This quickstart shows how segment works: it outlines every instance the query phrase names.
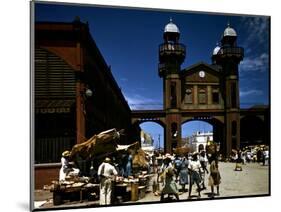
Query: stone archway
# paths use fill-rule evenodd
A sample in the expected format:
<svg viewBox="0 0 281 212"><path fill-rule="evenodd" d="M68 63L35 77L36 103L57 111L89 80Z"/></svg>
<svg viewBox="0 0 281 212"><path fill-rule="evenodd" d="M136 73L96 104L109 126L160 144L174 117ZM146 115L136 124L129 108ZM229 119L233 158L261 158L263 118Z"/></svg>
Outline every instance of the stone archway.
<svg viewBox="0 0 281 212"><path fill-rule="evenodd" d="M136 127L137 126L141 128L141 124L149 123L153 123L163 128L163 133L160 134L160 139L163 140L163 149L165 149L166 141L166 125L162 120L158 119L139 119L135 120L132 124ZM157 138L157 142L159 142L158 137ZM155 145L157 146L160 144Z"/></svg>
<svg viewBox="0 0 281 212"><path fill-rule="evenodd" d="M184 118L183 119L182 126L187 123L194 121L201 121L209 124L212 125L213 129L212 131L213 133L213 139L220 147L220 151L221 153L225 153L226 151L226 145L225 128L224 123L220 120L224 120L223 119L219 119L212 117L186 117Z"/></svg>

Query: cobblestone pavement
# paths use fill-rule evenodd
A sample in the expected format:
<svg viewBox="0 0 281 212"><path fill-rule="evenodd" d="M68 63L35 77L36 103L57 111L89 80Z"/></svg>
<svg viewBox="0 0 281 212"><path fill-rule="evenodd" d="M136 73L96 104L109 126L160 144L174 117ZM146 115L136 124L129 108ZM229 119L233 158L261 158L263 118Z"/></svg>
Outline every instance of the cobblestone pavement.
<svg viewBox="0 0 281 212"><path fill-rule="evenodd" d="M254 195L265 195L269 194L269 166L263 166L257 163L251 163L242 165L243 171L234 171L235 163L225 163L221 162L219 165L219 169L221 174L220 195L219 197L234 197ZM39 201L44 201L42 207L47 208L54 207L51 200L52 196L50 192L35 191L35 202L40 203ZM98 204L98 201L84 201L83 203L75 202L69 202L59 206L57 206L54 208L69 207L76 207L96 205ZM144 198L138 200L137 203L148 202L160 201L160 196L156 196L151 192L147 192ZM206 175L205 184L208 189L201 191L201 199L206 199L210 198L210 188L207 181L208 176ZM196 186L194 184L191 195L193 200L196 200L197 198ZM180 193L180 200L187 200L188 192ZM155 179L152 179L151 184L152 186L152 181ZM152 188L148 189L152 191ZM215 198L219 198L216 195Z"/></svg>

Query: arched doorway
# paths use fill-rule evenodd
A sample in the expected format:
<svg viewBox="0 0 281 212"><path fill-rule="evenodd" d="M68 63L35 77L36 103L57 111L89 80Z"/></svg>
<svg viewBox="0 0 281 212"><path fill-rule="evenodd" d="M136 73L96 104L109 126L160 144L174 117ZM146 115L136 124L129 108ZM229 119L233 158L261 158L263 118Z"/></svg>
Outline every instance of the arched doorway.
<svg viewBox="0 0 281 212"><path fill-rule="evenodd" d="M165 147L165 124L160 121L145 120L141 120L134 123L134 125L138 125L139 126L141 131L140 136L140 141L143 147L144 146L149 146L149 145L153 146L155 150L162 151L164 151Z"/></svg>
<svg viewBox="0 0 281 212"><path fill-rule="evenodd" d="M226 146L225 141L224 130L224 126L222 122L214 118L198 119L193 118L193 119L186 120L186 121L182 123L182 141L183 145L186 145L190 147L192 152L193 151L198 151L201 149L205 149L206 144L208 140L209 140L213 141L217 143L219 148L222 153L225 151Z"/></svg>
<svg viewBox="0 0 281 212"><path fill-rule="evenodd" d="M242 118L241 117L240 123L241 127L240 138L241 147L244 147L249 145L268 144L268 143L265 138L266 138L266 133L267 129L263 120L260 118L256 116L246 116Z"/></svg>
<svg viewBox="0 0 281 212"><path fill-rule="evenodd" d="M200 147L201 149L203 148L204 150L207 140L213 140L213 126L207 122L206 121L192 120L186 122L182 124L182 145L190 148L192 152L199 151Z"/></svg>

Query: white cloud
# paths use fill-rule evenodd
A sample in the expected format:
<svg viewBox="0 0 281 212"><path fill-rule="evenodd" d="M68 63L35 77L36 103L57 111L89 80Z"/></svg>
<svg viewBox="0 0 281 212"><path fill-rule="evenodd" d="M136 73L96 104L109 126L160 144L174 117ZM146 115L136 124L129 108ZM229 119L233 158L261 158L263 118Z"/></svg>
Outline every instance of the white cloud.
<svg viewBox="0 0 281 212"><path fill-rule="evenodd" d="M257 46L264 43L269 41L266 39L268 35L268 27L269 27L268 23L268 18L264 17L250 17L252 18L246 17L242 17L242 22L243 28L245 28L247 33L247 37L246 38L243 42L243 45L245 48L252 43L255 42Z"/></svg>
<svg viewBox="0 0 281 212"><path fill-rule="evenodd" d="M255 57L247 58L246 58L241 62L240 67L240 72L256 71L261 72L267 71L268 65L269 60L268 59L269 57L267 53L262 53L262 54Z"/></svg>
<svg viewBox="0 0 281 212"><path fill-rule="evenodd" d="M127 82L129 80L126 78L121 78L120 80L123 82Z"/></svg>
<svg viewBox="0 0 281 212"><path fill-rule="evenodd" d="M139 94L131 94L133 95L124 94L125 98L127 101L129 105L132 110L141 109L162 109L162 103L160 99L154 99L145 97Z"/></svg>
<svg viewBox="0 0 281 212"><path fill-rule="evenodd" d="M243 97L251 95L251 96L254 95L262 95L263 93L263 91L261 90L254 89L245 91L240 90L240 97Z"/></svg>
<svg viewBox="0 0 281 212"><path fill-rule="evenodd" d="M269 53L268 49L269 45L269 22L267 17L241 17L241 22L239 31L244 31L245 33L241 38L241 45L244 49L245 56L243 61L241 63L240 70L240 74L242 74L249 71L262 72L268 71L269 57Z"/></svg>

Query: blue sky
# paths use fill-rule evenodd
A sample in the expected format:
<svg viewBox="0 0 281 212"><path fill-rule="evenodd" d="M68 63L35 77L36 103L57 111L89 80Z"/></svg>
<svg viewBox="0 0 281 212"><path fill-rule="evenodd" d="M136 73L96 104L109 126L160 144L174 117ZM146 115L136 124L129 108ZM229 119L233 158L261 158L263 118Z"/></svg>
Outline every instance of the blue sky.
<svg viewBox="0 0 281 212"><path fill-rule="evenodd" d="M181 32L180 42L187 46L187 56L182 66L182 69L200 61L211 63L210 59L212 51L220 39L223 32L229 22L236 31L238 35L238 45L245 48L245 56L240 66L239 72L240 76L240 96L241 108L249 107L258 104L269 104L269 20L267 17L247 16L232 16L209 14L199 14L183 12L139 10L132 10L116 8L89 7L79 6L46 5L37 3L35 10L35 17L36 21L58 21L69 22L73 21L75 16L79 16L82 22L89 22L90 32L107 63L111 66L112 72L131 108L132 109L162 109L163 100L162 89L162 79L158 77L158 45L163 42L163 31L165 26L169 21L171 16L173 21L179 28ZM212 130L211 125L195 122L191 122L183 126L182 130L184 136L192 134L195 130ZM155 124L149 123L145 123L140 126L157 138L159 133L163 139L163 131L161 127Z"/></svg>

